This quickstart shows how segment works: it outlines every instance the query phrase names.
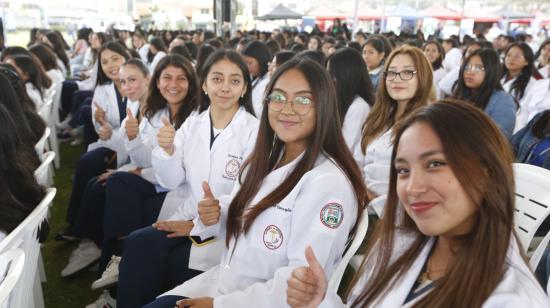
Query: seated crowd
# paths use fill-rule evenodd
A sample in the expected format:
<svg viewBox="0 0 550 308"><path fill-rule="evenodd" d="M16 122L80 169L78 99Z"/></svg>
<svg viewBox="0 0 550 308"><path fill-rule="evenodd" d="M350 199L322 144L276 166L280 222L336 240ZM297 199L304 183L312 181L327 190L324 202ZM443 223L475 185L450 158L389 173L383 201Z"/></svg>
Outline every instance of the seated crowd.
<svg viewBox="0 0 550 308"><path fill-rule="evenodd" d="M550 259L546 254L534 276L514 230L515 187L512 163L525 163L550 170L550 38L536 50L519 38L500 36L493 42L471 37L442 39L357 32L354 37L274 31L270 33L239 32L237 37L216 37L209 31L141 31L138 27L135 32L79 30L75 44L70 48L58 31L33 30L28 48L8 47L2 51L0 69L0 194L0 240L23 221L46 193L32 176L41 159L34 147L47 126L37 114L52 88L59 88L59 139L86 146L77 163L66 216L67 226L55 239L78 242L60 276L69 277L99 262L99 271L92 289L105 289L98 300L86 307L251 307L372 307L550 307L546 289ZM341 295L327 285L362 218L370 221L363 262ZM539 233L548 234L550 223L545 223ZM366 207L370 217L361 217Z"/></svg>

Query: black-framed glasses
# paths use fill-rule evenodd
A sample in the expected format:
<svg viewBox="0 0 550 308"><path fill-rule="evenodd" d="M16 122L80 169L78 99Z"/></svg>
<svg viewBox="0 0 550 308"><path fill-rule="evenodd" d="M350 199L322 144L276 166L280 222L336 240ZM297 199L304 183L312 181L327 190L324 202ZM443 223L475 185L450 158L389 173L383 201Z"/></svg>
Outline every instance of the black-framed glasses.
<svg viewBox="0 0 550 308"><path fill-rule="evenodd" d="M404 70L400 72L390 71L388 71L384 72L385 78L388 81L393 81L397 76L401 77L399 78L404 81L411 80L417 72L418 71L410 70Z"/></svg>
<svg viewBox="0 0 550 308"><path fill-rule="evenodd" d="M292 109L295 113L302 116L307 114L314 104L311 98L304 96L295 96L291 101L290 99ZM266 99L268 106L272 111L278 112L282 111L289 100L287 99L285 95L279 92L273 92L267 96Z"/></svg>

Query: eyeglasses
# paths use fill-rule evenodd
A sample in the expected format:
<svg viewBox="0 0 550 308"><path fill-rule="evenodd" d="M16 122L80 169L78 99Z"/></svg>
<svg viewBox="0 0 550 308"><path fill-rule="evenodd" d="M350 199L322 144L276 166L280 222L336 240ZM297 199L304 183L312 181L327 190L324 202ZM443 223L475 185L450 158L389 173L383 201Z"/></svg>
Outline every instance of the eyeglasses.
<svg viewBox="0 0 550 308"><path fill-rule="evenodd" d="M398 72L392 71L388 71L384 72L385 78L388 81L393 81L397 76L401 77L399 78L404 81L411 80L413 77L417 72L418 71L408 70L403 70L405 71Z"/></svg>
<svg viewBox="0 0 550 308"><path fill-rule="evenodd" d="M519 54L511 55L513 54L507 54L505 57L505 58L517 60L523 59L524 57L523 55Z"/></svg>
<svg viewBox="0 0 550 308"><path fill-rule="evenodd" d="M311 98L304 96L295 96L291 101L292 110L297 114L302 116L307 114L313 105L313 102ZM288 101L288 100L282 93L278 92L273 92L267 96L266 100L270 109L275 112L279 112L283 110Z"/></svg>
<svg viewBox="0 0 550 308"><path fill-rule="evenodd" d="M469 64L464 66L464 71L469 71L475 73L477 73L485 71L485 68L481 65L473 65Z"/></svg>

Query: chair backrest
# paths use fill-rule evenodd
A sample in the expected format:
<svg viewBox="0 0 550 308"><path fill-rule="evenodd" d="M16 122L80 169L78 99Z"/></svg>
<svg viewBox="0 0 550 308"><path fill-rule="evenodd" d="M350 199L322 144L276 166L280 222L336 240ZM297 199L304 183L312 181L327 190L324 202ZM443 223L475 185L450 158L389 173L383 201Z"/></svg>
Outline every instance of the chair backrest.
<svg viewBox="0 0 550 308"><path fill-rule="evenodd" d="M44 198L22 223L0 242L0 254L12 249L18 248L23 250L25 254L25 258L23 272L10 297L10 303L12 307L25 308L33 306L33 298L32 294L33 284L36 278L38 260L40 248L38 240L38 229L42 222L46 219L49 206L55 196L56 192L56 188L49 188Z"/></svg>
<svg viewBox="0 0 550 308"><path fill-rule="evenodd" d="M329 290L337 291L346 268L351 259L358 250L366 235L368 227L369 219L368 211L366 207L363 211L358 223L354 236L347 250L330 278L328 286Z"/></svg>
<svg viewBox="0 0 550 308"><path fill-rule="evenodd" d="M22 249L17 248L17 249L10 250L0 254L0 307L8 300L11 293L22 274L25 259L25 255Z"/></svg>
<svg viewBox="0 0 550 308"><path fill-rule="evenodd" d="M36 144L35 147L35 149L39 157L44 153L44 151L47 139L49 136L51 132L51 129L48 127L46 127L44 132L42 136Z"/></svg>
<svg viewBox="0 0 550 308"><path fill-rule="evenodd" d="M51 120L51 116L53 104L53 100L52 98L48 98L40 108L37 112L44 121L48 124L49 124Z"/></svg>
<svg viewBox="0 0 550 308"><path fill-rule="evenodd" d="M52 85L52 100L53 104L51 109L51 124L54 125L59 123L59 108L61 104L61 98L62 82Z"/></svg>
<svg viewBox="0 0 550 308"><path fill-rule="evenodd" d="M54 159L55 157L55 152L51 151L44 153L41 157L42 162L40 166L34 171L34 176L37 182L41 185L45 186L49 186L50 182L49 177L49 172L50 165Z"/></svg>
<svg viewBox="0 0 550 308"><path fill-rule="evenodd" d="M535 233L544 221L550 214L550 170L526 164L517 164L513 164L514 170L516 202L515 215L515 227L519 240L523 247L526 252L535 234Z"/></svg>

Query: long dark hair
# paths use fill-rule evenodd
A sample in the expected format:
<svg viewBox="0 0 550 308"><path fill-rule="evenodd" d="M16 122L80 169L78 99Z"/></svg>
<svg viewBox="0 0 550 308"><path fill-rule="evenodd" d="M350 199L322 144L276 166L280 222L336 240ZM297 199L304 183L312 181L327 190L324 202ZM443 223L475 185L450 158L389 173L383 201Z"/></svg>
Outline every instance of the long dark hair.
<svg viewBox="0 0 550 308"><path fill-rule="evenodd" d="M8 79L2 74L0 74L0 105L5 107L16 125L16 129L8 132L11 133L17 132L22 145L18 154L25 161L35 170L40 165L40 161L34 148L36 143L34 135L24 114L18 98ZM3 156L2 157L1 161L9 163L11 162L9 160L5 160ZM6 179L10 179L7 176Z"/></svg>
<svg viewBox="0 0 550 308"><path fill-rule="evenodd" d="M69 47L65 48L66 43L61 36L61 35L53 31L50 31L45 34L48 40L53 46L52 46L54 51L57 56L62 62L67 70L68 71L70 71L70 63L67 54L65 50Z"/></svg>
<svg viewBox="0 0 550 308"><path fill-rule="evenodd" d="M21 140L18 133L18 128L5 106L0 105L0 158L0 174L2 174L2 179L0 179L0 194L3 198L0 202L0 230L6 233L10 233L28 216L39 203L45 195L45 191L36 181L33 174L34 170L34 166L30 165L23 160L20 154L21 148Z"/></svg>
<svg viewBox="0 0 550 308"><path fill-rule="evenodd" d="M460 68L459 76L453 95L455 98L470 101L483 110L485 109L493 92L499 90L503 90L500 80L501 72L501 64L497 53L494 49L482 48L472 52L463 62ZM478 56L482 61L485 73L485 77L483 83L476 89L471 89L467 87L464 81L464 71L470 60L473 56Z"/></svg>
<svg viewBox="0 0 550 308"><path fill-rule="evenodd" d="M535 55L535 59L538 59L541 55L543 49L548 45L550 45L550 38L549 38L544 41L543 42L540 46L538 50ZM543 67L539 65L539 69ZM546 63L548 60L549 59L545 59Z"/></svg>
<svg viewBox="0 0 550 308"><path fill-rule="evenodd" d="M520 73L512 84L509 93L518 101L522 99L525 93L525 90L532 76L536 78L540 78L540 75L536 69L534 64L535 58L533 52L530 47L526 43L520 42L521 43L516 42L511 44L506 48L505 53L506 57L511 48L516 47L520 49L524 58L527 63L523 68ZM508 78L509 71L505 64L503 66L503 70L502 77Z"/></svg>
<svg viewBox="0 0 550 308"><path fill-rule="evenodd" d="M154 46L157 50L157 53L163 51L161 52L166 52L166 46L164 43L163 39L159 37L152 37L149 42L150 46ZM149 49L147 57L148 62L151 63L153 60L156 54L151 53L151 49Z"/></svg>
<svg viewBox="0 0 550 308"><path fill-rule="evenodd" d="M455 240L460 241L461 249L456 252L456 262L444 277L440 278L429 293L418 302L413 307L481 307L500 282L507 267L506 255L511 240L515 240L513 223L514 219L514 180L512 168L513 156L509 144L496 125L483 111L465 102L442 101L422 108L402 121L396 128L390 168L390 176L389 189L382 219L376 227L374 235L369 239L366 256L348 292L354 287L361 287L357 283L359 278L367 268L365 260L369 258L369 267L374 262L374 271L360 294L353 303L353 307L371 307L375 300L386 295L409 269L428 240L428 236L422 234L413 220L406 214L400 215L399 210L400 204L397 193L397 173L394 163L401 135L415 123L424 123L430 126L440 140L446 160L463 189L472 200L481 200L477 205L476 222L471 232ZM408 233L414 240L401 256L396 256L394 252L397 232Z"/></svg>
<svg viewBox="0 0 550 308"><path fill-rule="evenodd" d="M144 112L145 117L149 119L153 117L155 113L167 106L168 102L162 95L157 85L160 79L160 76L167 67L173 67L182 69L186 76L189 84L187 94L183 101L181 106L175 116L174 126L177 130L181 125L193 111L197 110L199 106L199 101L198 97L200 89L197 76L190 62L182 56L170 54L160 60L156 67L151 79L148 90L149 91Z"/></svg>
<svg viewBox="0 0 550 308"><path fill-rule="evenodd" d="M263 42L257 41L251 41L246 45L242 51L242 54L245 56L251 57L257 60L260 68L260 75L255 77L255 79L263 78L268 71L268 64L271 59L271 55L270 50Z"/></svg>
<svg viewBox="0 0 550 308"><path fill-rule="evenodd" d="M249 73L248 68L242 57L237 52L230 50L220 49L211 54L204 63L201 72L200 77L201 85L205 85L210 68L220 60L227 60L238 66L242 73L246 88L246 91L243 97L239 99L239 105L244 107L246 111L255 116L255 115L252 103L252 94L250 74ZM201 91L201 101L200 112L201 112L207 109L210 103L208 96Z"/></svg>
<svg viewBox="0 0 550 308"><path fill-rule="evenodd" d="M532 127L531 131L533 135L534 136L539 139L543 139L549 136L550 136L550 110L545 110L547 111L543 111L543 113L535 122Z"/></svg>
<svg viewBox="0 0 550 308"><path fill-rule="evenodd" d="M264 103L257 140L253 151L248 159L244 162L239 178L242 186L229 206L228 212L226 246L233 236L237 240L242 233L246 234L257 217L264 211L279 202L289 194L304 174L313 168L317 158L321 155L325 155L333 159L346 175L353 186L358 203L358 219L367 201L366 189L363 183L361 173L345 143L341 130L341 124L339 120L336 93L330 77L324 68L315 62L308 59L299 59L295 58L285 63L277 69L266 89L266 93L271 92L278 79L286 72L290 70L298 70L304 75L312 90L315 103L316 121L316 128L309 140L308 145L303 156L294 169L279 186L247 211L245 210L259 190L263 179L272 171L284 149L284 143L277 139L268 119L268 106Z"/></svg>
<svg viewBox="0 0 550 308"><path fill-rule="evenodd" d="M335 84L339 104L340 114L340 119L343 123L344 118L349 108L356 96L360 97L364 100L372 107L374 103L374 97L373 88L366 65L360 53L354 49L350 48L343 48L338 50L328 58L327 64L327 68Z"/></svg>
<svg viewBox="0 0 550 308"><path fill-rule="evenodd" d="M209 44L202 44L199 48L198 50L195 68L197 75L201 76L202 74L202 70L205 63L209 56L216 51L215 47Z"/></svg>
<svg viewBox="0 0 550 308"><path fill-rule="evenodd" d="M130 55L127 50L125 46L121 45L118 41L111 41L104 44L101 48L98 53L98 57L97 61L99 61L98 65L97 76L97 85L104 85L109 83L113 81L104 73L101 63L101 56L104 51L107 50L114 52L122 56L126 61L130 59Z"/></svg>
<svg viewBox="0 0 550 308"><path fill-rule="evenodd" d="M46 72L53 69L59 69L56 59L55 53L53 51L48 45L42 44L33 44L28 50L37 57L40 61L44 68Z"/></svg>
<svg viewBox="0 0 550 308"><path fill-rule="evenodd" d="M15 55L11 57L11 58L19 68L27 74L28 78L27 82L31 83L39 92L42 99L44 98L44 90L46 90L51 86L52 82L48 75L46 73L42 65L38 59L34 56L19 55Z"/></svg>
<svg viewBox="0 0 550 308"><path fill-rule="evenodd" d="M46 124L42 118L37 114L36 107L28 95L23 81L12 66L6 63L0 63L0 73L6 77L18 98L19 100L22 111L27 121L32 132L32 144L36 144L42 136L46 127Z"/></svg>

